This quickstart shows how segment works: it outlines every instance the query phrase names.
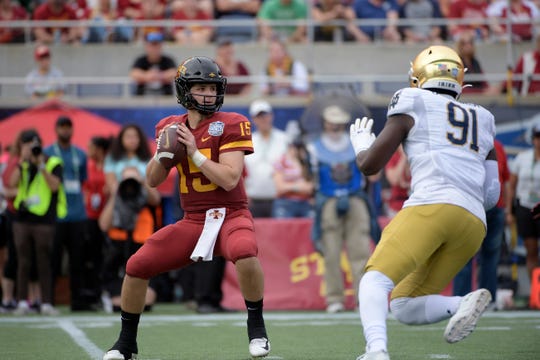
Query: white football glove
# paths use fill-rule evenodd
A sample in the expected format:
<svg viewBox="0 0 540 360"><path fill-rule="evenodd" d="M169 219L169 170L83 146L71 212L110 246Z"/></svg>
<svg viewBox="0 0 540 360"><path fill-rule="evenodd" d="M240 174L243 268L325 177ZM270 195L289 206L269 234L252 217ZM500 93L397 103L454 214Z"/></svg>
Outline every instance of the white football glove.
<svg viewBox="0 0 540 360"><path fill-rule="evenodd" d="M357 118L354 124L350 125L350 139L354 149L356 156L360 152L369 149L371 145L372 145L376 138L375 134L372 132L373 120L367 117L363 117L362 119Z"/></svg>

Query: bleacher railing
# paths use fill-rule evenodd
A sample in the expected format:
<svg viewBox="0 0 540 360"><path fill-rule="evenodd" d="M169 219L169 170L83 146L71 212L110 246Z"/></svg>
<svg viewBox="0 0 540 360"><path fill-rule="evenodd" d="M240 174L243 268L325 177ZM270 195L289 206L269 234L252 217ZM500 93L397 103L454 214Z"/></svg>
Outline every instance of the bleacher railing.
<svg viewBox="0 0 540 360"><path fill-rule="evenodd" d="M201 21L165 20L119 20L111 21L101 20L97 22L93 20L67 21L38 21L34 20L16 21L0 21L0 27L24 29L26 42L33 42L32 30L37 27L52 27L56 28L73 27L89 28L94 26L143 28L148 27L157 27L167 31L176 27L205 26L214 28L223 27L246 26L252 28L254 34L258 34L259 20L255 19L230 19ZM391 83L401 83L406 84L408 80L405 75L361 74L331 75L312 74L311 79L313 86L329 84L362 84L362 93L372 95L378 93L374 88L374 82ZM68 95L78 97L76 88L81 85L117 85L120 89L118 97L129 98L132 94L132 80L127 76L74 77L69 75L61 81L68 86ZM433 19L400 19L392 20L392 24L398 27L415 26L447 26L451 24L466 25L471 23L489 25L493 20L432 18ZM322 25L346 25L347 21L335 21L322 23L311 19L303 20L277 21L263 21L272 27L305 25L307 29L308 44L314 44L314 27ZM486 80L492 83L508 80L508 73L486 73L482 75L467 74L467 81L479 81ZM273 81L262 76L249 76L247 77L229 77L229 83L251 83L257 85L264 81ZM0 73L0 85L24 86L25 79L20 77L10 77ZM356 25L375 26L383 26L389 24L387 19L362 19L355 21ZM532 21L520 19L511 24L531 24L539 33L540 29L540 18ZM512 66L516 59L504 59L506 66ZM510 36L507 40L507 47L511 48L515 40ZM514 74L512 80L519 81L523 76ZM382 42L381 38L377 36L374 43ZM538 80L539 75L534 75L530 80ZM4 98L10 95L3 91L1 97ZM500 39L489 39L488 42L500 41ZM4 47L9 45L1 44L0 51ZM452 44L453 40L447 40L447 44ZM252 41L257 41L257 35L255 35ZM335 42L343 39L337 36ZM507 56L512 53L507 51Z"/></svg>

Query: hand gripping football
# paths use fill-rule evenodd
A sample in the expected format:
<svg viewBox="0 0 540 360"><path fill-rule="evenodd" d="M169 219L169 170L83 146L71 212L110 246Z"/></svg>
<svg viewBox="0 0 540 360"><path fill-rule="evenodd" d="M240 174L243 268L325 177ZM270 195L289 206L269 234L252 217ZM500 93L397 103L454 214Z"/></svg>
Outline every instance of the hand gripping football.
<svg viewBox="0 0 540 360"><path fill-rule="evenodd" d="M164 128L160 133L157 144L156 158L167 170L177 165L181 160L187 156L185 145L179 142L177 132L178 124L174 123Z"/></svg>

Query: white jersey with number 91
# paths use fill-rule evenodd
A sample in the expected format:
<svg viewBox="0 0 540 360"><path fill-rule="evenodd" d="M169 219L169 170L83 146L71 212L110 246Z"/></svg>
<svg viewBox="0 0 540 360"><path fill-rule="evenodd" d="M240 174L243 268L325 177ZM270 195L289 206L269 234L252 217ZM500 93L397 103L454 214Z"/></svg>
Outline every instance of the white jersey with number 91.
<svg viewBox="0 0 540 360"><path fill-rule="evenodd" d="M404 207L417 205L441 203L453 204L465 208L486 223L483 202L483 187L485 175L484 164L487 155L494 146L495 124L493 115L483 107L474 104L462 103L447 95L438 94L428 90L413 88L405 88L395 92L388 109L388 116L405 113L414 119L414 125L409 132L404 144L404 149L410 165L411 173L411 194Z"/></svg>

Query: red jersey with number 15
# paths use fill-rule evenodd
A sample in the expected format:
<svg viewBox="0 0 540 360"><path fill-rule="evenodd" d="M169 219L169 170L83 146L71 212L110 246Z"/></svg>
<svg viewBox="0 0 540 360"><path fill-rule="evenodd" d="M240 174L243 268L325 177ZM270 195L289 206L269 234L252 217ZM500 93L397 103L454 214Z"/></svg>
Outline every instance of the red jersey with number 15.
<svg viewBox="0 0 540 360"><path fill-rule="evenodd" d="M180 175L178 184L183 209L187 212L201 212L216 207L223 207L235 209L247 208L248 201L242 177L235 188L230 191L226 191L209 180L191 160L191 158L187 157L176 166ZM253 153L253 146L251 136L251 123L246 117L238 113L226 112L217 112L208 118L201 121L196 129L191 129L196 141L199 151L208 158L215 162L219 162L220 153L235 151L242 151L247 155ZM156 138L158 138L160 130L172 123L187 123L187 114L179 116L175 115L164 118L156 126Z"/></svg>

